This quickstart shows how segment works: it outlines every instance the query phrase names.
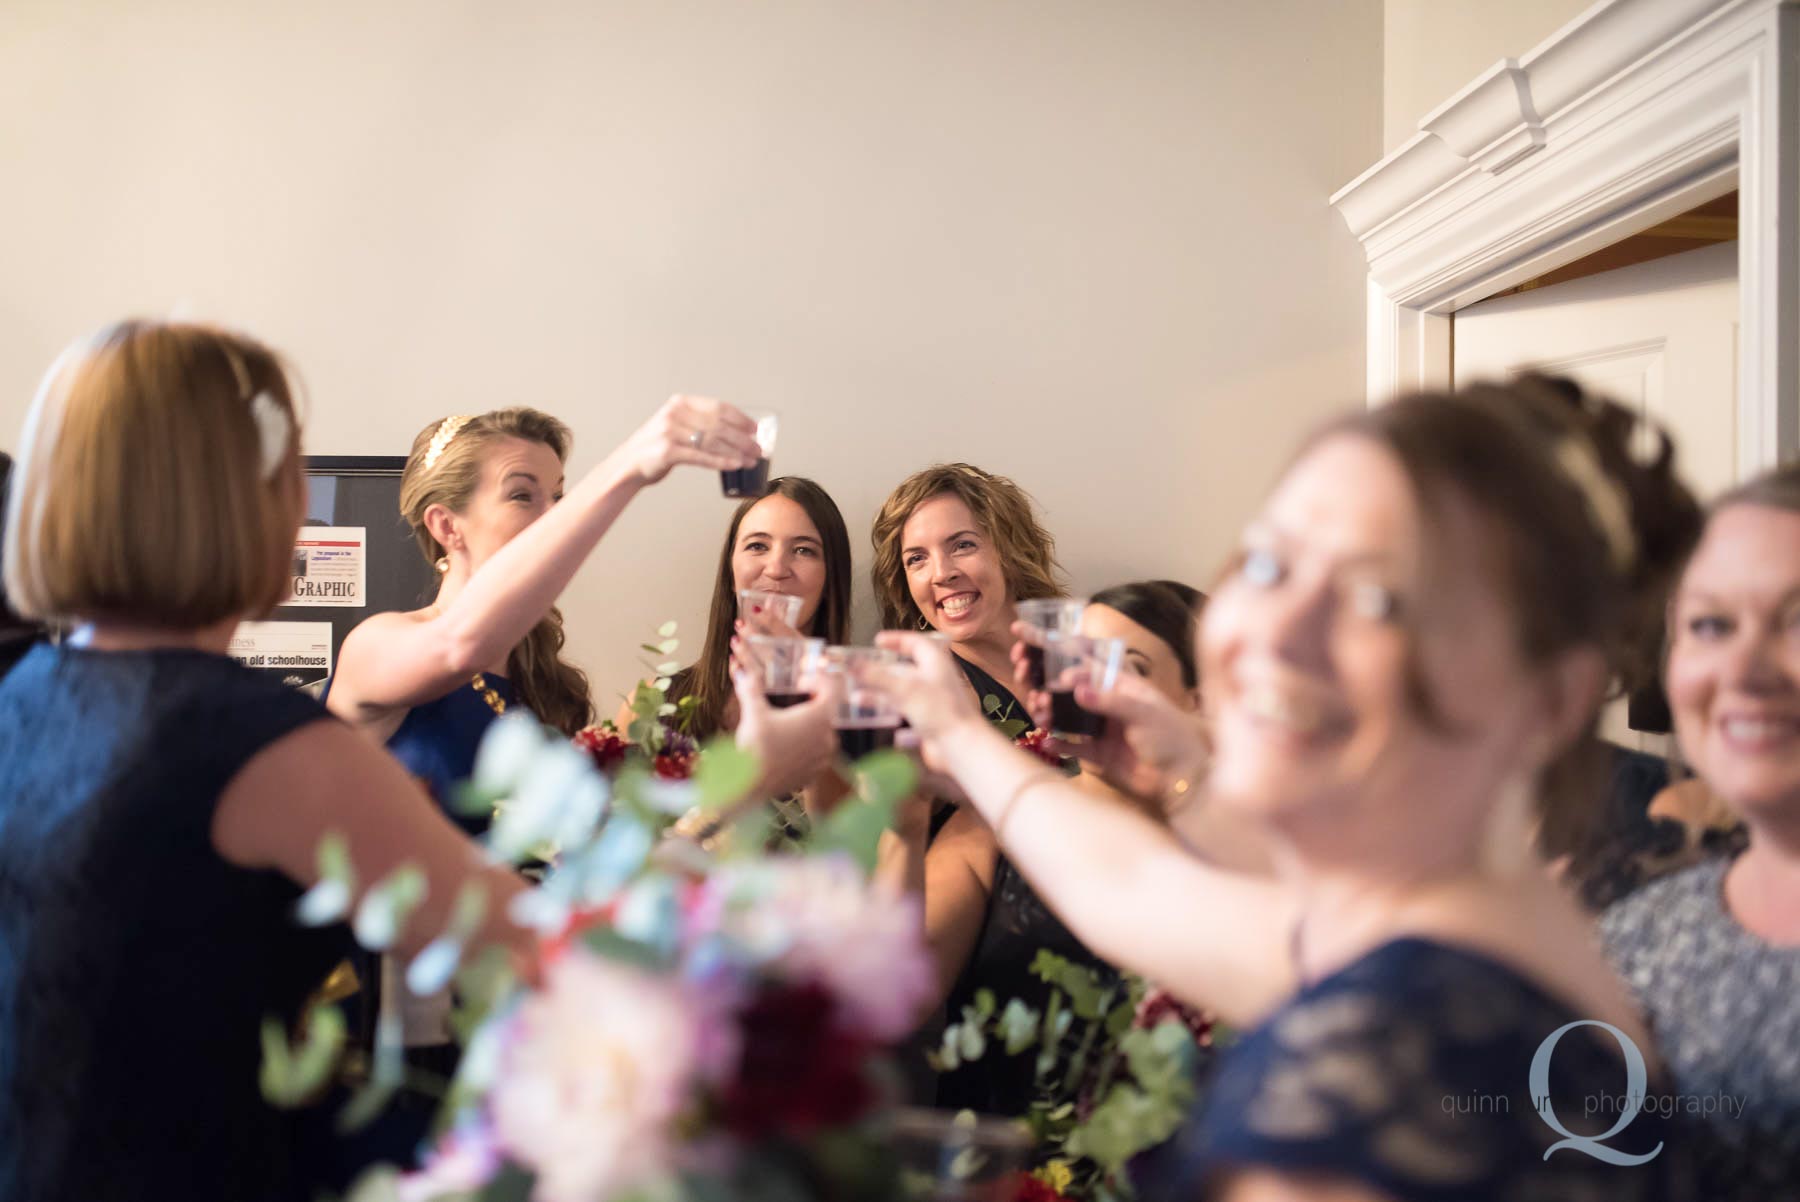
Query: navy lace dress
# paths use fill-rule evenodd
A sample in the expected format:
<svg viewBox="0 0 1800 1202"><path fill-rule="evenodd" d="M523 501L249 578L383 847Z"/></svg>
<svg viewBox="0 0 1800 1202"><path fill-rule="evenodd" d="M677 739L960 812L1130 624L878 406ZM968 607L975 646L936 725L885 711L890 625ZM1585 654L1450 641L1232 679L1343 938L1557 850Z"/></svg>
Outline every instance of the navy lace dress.
<svg viewBox="0 0 1800 1202"><path fill-rule="evenodd" d="M1692 1148L1670 1121L1673 1099L1653 1077L1633 1096L1620 1042L1604 1028L1588 1025L1565 1030L1548 1055L1546 1089L1533 1084L1533 1063L1546 1041L1583 1017L1510 969L1480 954L1422 939L1402 937L1304 990L1225 1053L1196 1123L1181 1137L1189 1171L1171 1196L1208 1198L1236 1170L1270 1170L1356 1183L1402 1202L1688 1202L1692 1194ZM1580 1136L1603 1136L1624 1117L1636 1097L1637 1114L1599 1144L1629 1157L1656 1154L1641 1165L1611 1163L1579 1147L1552 1148L1563 1139L1550 1120Z"/></svg>
<svg viewBox="0 0 1800 1202"><path fill-rule="evenodd" d="M101 652L39 645L0 682L0 1200L214 1199L232 1202L311 1198L308 1159L296 1154L297 1118L265 1105L258 1088L259 1028L266 1015L290 1021L349 946L343 930L307 930L292 921L300 889L280 874L231 866L212 847L211 824L222 791L249 759L295 729L326 717L317 701L220 656L195 651Z"/></svg>

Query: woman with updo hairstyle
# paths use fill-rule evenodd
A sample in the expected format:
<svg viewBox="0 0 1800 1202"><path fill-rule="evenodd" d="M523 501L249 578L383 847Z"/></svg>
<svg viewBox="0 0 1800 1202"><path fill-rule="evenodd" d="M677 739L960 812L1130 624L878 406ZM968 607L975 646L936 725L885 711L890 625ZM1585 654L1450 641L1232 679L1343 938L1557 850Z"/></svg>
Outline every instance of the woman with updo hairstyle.
<svg viewBox="0 0 1800 1202"><path fill-rule="evenodd" d="M632 498L682 464L721 470L746 466L758 455L753 423L735 408L712 399L677 396L566 493L563 471L572 438L564 423L533 409L518 408L435 420L418 433L401 480L400 510L439 576L435 598L420 610L372 615L346 637L327 698L331 710L389 749L444 804L451 784L469 777L481 736L496 716L517 707L568 735L592 723L593 707L586 676L559 657L565 635L554 601ZM473 834L487 829L488 817L461 815L456 818Z"/></svg>
<svg viewBox="0 0 1800 1202"><path fill-rule="evenodd" d="M5 594L23 616L70 629L61 645L37 644L0 683L0 1015L0 1198L308 1200L318 1195L322 1165L302 1154L304 1118L266 1103L258 1086L262 1024L272 1017L291 1028L310 993L350 948L345 928L309 929L294 920L295 903L319 879L318 846L329 833L343 838L357 882L379 882L407 863L424 872L424 900L397 935L395 954L411 957L447 926L454 901L473 885L489 917L476 942L508 947L529 972L535 941L505 916L521 882L483 856L387 754L330 717L315 699L226 655L240 621L264 618L284 599L304 500L299 426L286 371L271 350L243 336L196 325L125 321L74 344L51 367L27 415L4 524Z"/></svg>
<svg viewBox="0 0 1800 1202"><path fill-rule="evenodd" d="M1682 757L1748 838L1698 864L1645 886L1608 909L1601 924L1609 954L1644 1009L1681 1094L1705 1103L1693 1116L1705 1197L1711 1202L1742 1202L1790 1195L1800 1177L1800 465L1789 464L1744 483L1713 502L1701 542L1682 575L1669 609L1666 690Z"/></svg>
<svg viewBox="0 0 1800 1202"><path fill-rule="evenodd" d="M885 670L932 768L954 779L1033 887L1087 946L1109 961L1148 976L1242 1032L1219 1061L1186 1153L1187 1178L1158 1194L1223 1199L1666 1199L1691 1197L1691 1150L1669 1123L1675 1100L1632 1000L1597 948L1591 921L1528 845L1535 824L1577 840L1581 814L1599 805L1591 775L1598 708L1616 677L1628 683L1653 660L1645 643L1699 528L1699 506L1675 476L1668 439L1647 434L1631 411L1566 386L1533 379L1399 399L1327 424L1282 475L1205 607L1200 657L1211 747L1162 693L1130 673L1105 695L1080 685L1077 700L1126 727L1125 743L1175 791L1206 765L1204 803L1257 824L1273 848L1274 877L1225 871L1136 807L1096 805L1091 794L995 735L968 700L956 667L928 641L900 633L880 636L917 662Z"/></svg>

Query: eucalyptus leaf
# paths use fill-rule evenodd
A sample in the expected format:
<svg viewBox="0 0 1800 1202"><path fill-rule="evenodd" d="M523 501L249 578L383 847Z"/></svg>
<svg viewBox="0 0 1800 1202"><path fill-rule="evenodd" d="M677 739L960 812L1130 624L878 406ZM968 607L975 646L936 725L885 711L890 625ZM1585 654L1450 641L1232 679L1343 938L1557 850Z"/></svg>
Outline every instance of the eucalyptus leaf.
<svg viewBox="0 0 1800 1202"><path fill-rule="evenodd" d="M1039 949L1030 967L1030 973L1068 995L1070 1005L1077 1016L1090 1021L1101 1016L1102 992L1097 976L1092 972L1044 949Z"/></svg>
<svg viewBox="0 0 1800 1202"><path fill-rule="evenodd" d="M302 897L296 905L296 919L303 925L314 927L328 925L347 917L354 894L356 882L345 837L340 832L330 831L322 838L315 853L320 878Z"/></svg>
<svg viewBox="0 0 1800 1202"><path fill-rule="evenodd" d="M955 1071L963 1061L960 1053L961 1040L960 1025L953 1024L945 1028L941 1038L940 1046L934 1058L934 1067L940 1072Z"/></svg>
<svg viewBox="0 0 1800 1202"><path fill-rule="evenodd" d="M315 1006L308 1010L302 1021L302 1042L297 1050L291 1047L280 1021L273 1017L265 1018L261 1028L262 1058L259 1081L263 1098L278 1108L291 1108L304 1104L321 1090L328 1081L346 1042L347 1028L342 1014L335 1007Z"/></svg>
<svg viewBox="0 0 1800 1202"><path fill-rule="evenodd" d="M992 694L987 694L983 696L982 701L984 712L991 714L1000 712L1003 707L998 697Z"/></svg>
<svg viewBox="0 0 1800 1202"><path fill-rule="evenodd" d="M999 1017L996 1032L1003 1042L1008 1055L1017 1055L1029 1049L1037 1040L1039 1027L1039 1014L1016 997L1009 1000Z"/></svg>
<svg viewBox="0 0 1800 1202"><path fill-rule="evenodd" d="M917 785L919 776L916 761L906 753L889 749L874 752L858 761L852 770L859 794L868 801L896 805L907 797Z"/></svg>
<svg viewBox="0 0 1800 1202"><path fill-rule="evenodd" d="M816 854L835 852L847 854L867 873L874 869L881 836L892 825L894 802L862 799L845 801L816 825L809 847Z"/></svg>
<svg viewBox="0 0 1800 1202"><path fill-rule="evenodd" d="M992 1015L997 1007L997 1000L991 988L981 987L976 990L974 1001L975 1011L984 1020Z"/></svg>
<svg viewBox="0 0 1800 1202"><path fill-rule="evenodd" d="M599 777L590 757L568 742L560 740L540 747L538 752L522 770L513 791L512 801L497 814L486 840L495 854L509 861L517 861L544 844L552 843L566 824L579 825L595 807L595 797L605 798L592 784L583 789L583 783Z"/></svg>
<svg viewBox="0 0 1800 1202"><path fill-rule="evenodd" d="M501 716L489 724L478 749L471 780L477 788L507 792L518 782L546 745L548 737L543 727L526 711L514 710Z"/></svg>
<svg viewBox="0 0 1800 1202"><path fill-rule="evenodd" d="M399 1191L400 1172L391 1165L382 1164L371 1168L359 1175L342 1202L400 1202L401 1195Z"/></svg>
<svg viewBox="0 0 1800 1202"><path fill-rule="evenodd" d="M663 655L672 655L679 649L679 641L673 638L667 638L657 644L657 652Z"/></svg>
<svg viewBox="0 0 1800 1202"><path fill-rule="evenodd" d="M754 753L739 749L729 736L719 736L709 741L701 751L692 782L699 793L695 802L704 810L717 810L744 798L755 784L760 771L760 765Z"/></svg>
<svg viewBox="0 0 1800 1202"><path fill-rule="evenodd" d="M400 1083L371 1079L359 1087L334 1119L334 1126L339 1135L353 1134L364 1129L384 1112L398 1091Z"/></svg>
<svg viewBox="0 0 1800 1202"><path fill-rule="evenodd" d="M1030 723L1024 719L1016 718L1010 718L996 724L999 730L1009 739L1016 739L1030 727Z"/></svg>
<svg viewBox="0 0 1800 1202"><path fill-rule="evenodd" d="M358 905L353 925L353 932L359 944L372 951L385 951L392 946L412 913L427 895L427 881L423 870L413 864L404 864L369 889Z"/></svg>
<svg viewBox="0 0 1800 1202"><path fill-rule="evenodd" d="M966 1021L959 1026L957 1050L962 1060L967 1061L979 1060L984 1056L987 1044L985 1035L979 1023Z"/></svg>
<svg viewBox="0 0 1800 1202"><path fill-rule="evenodd" d="M416 996L428 996L438 993L449 985L460 965L465 946L463 941L448 934L433 940L412 959L407 968L405 982L408 990Z"/></svg>
<svg viewBox="0 0 1800 1202"><path fill-rule="evenodd" d="M657 632L658 636L666 638L676 634L678 627L678 623L672 620L664 623L658 627Z"/></svg>
<svg viewBox="0 0 1800 1202"><path fill-rule="evenodd" d="M682 666L678 660L668 660L656 665L655 670L660 677L668 677L679 671ZM666 688L666 685L659 685L658 687Z"/></svg>

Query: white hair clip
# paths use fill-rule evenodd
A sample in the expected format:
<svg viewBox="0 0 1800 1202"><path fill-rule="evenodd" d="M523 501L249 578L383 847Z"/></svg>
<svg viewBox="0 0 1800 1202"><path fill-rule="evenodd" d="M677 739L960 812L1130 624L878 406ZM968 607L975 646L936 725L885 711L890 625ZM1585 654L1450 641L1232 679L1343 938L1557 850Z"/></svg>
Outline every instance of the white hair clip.
<svg viewBox="0 0 1800 1202"><path fill-rule="evenodd" d="M1631 508L1628 496L1622 485L1605 471L1595 451L1584 436L1572 433L1561 439L1555 447L1555 460L1562 473L1580 492L1591 520L1607 545L1613 567L1622 574L1630 571L1636 559L1636 540L1631 528Z"/></svg>
<svg viewBox="0 0 1800 1202"><path fill-rule="evenodd" d="M263 478L272 480L286 461L293 427L286 411L268 390L257 392L249 402L250 411L257 431Z"/></svg>
<svg viewBox="0 0 1800 1202"><path fill-rule="evenodd" d="M424 469L428 471L433 468L457 433L473 417L466 415L456 415L444 418L428 445L423 462Z"/></svg>

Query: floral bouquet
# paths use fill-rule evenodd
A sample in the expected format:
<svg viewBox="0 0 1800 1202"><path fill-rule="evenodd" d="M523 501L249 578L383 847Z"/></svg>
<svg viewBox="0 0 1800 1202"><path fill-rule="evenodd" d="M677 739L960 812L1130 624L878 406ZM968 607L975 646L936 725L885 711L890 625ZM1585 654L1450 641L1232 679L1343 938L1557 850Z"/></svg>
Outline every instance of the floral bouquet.
<svg viewBox="0 0 1800 1202"><path fill-rule="evenodd" d="M857 765L858 794L819 823L805 856L765 854L768 807L737 807L758 776L756 763L725 740L696 751L687 779L670 779L650 754L622 753L609 776L595 751L550 733L524 715L508 715L491 726L462 800L497 812L486 842L494 858L515 864L536 856L551 865L541 885L515 899L512 917L540 933L543 970L535 985L517 981L500 953L465 954L484 917L484 891L459 897L448 928L401 969L407 988L423 996L454 984L462 1060L445 1096L433 1149L420 1172L375 1169L356 1184L352 1202L648 1202L666 1199L881 1199L900 1188L887 1131L896 1100L890 1046L911 1031L931 990L932 964L922 938L918 900L896 898L868 885L877 840L916 778L910 759L882 751ZM300 902L301 921L318 924L349 920L363 945L385 952L424 893L423 873L405 867L358 895L343 841L332 837L320 849L321 880ZM301 1024L297 1043L273 1020L264 1029L263 1092L276 1104L315 1096L344 1049L343 1023L335 1009L317 1009ZM395 1031L378 1042L369 1079L338 1117L351 1129L377 1116L407 1076ZM717 854L669 834L677 816L697 808L722 817L738 834Z"/></svg>
<svg viewBox="0 0 1800 1202"><path fill-rule="evenodd" d="M1035 1098L1026 1117L1036 1139L1036 1168L1018 1185L1019 1202L1116 1202L1137 1197L1128 1167L1136 1156L1167 1141L1175 1132L1193 1105L1202 1059L1210 1054L1222 1034L1209 1018L1131 975L1111 981L1046 950L1038 951L1031 973L1052 987L1042 1013L1015 997L1002 1006L985 989L944 1032L941 1045L930 1057L935 1068L945 1072L992 1054L1034 1057Z"/></svg>
<svg viewBox="0 0 1800 1202"><path fill-rule="evenodd" d="M652 675L638 684L630 700L631 720L626 731L621 733L610 718L584 729L575 735L575 745L588 752L598 767L609 776L616 774L630 759L649 767L655 776L667 780L686 780L692 775L698 750L690 731L696 700L691 694L673 703L666 698L674 673L680 670L680 662L671 658L679 648L676 622L665 622L657 631L658 642L642 644L639 649L654 658L640 661Z"/></svg>

